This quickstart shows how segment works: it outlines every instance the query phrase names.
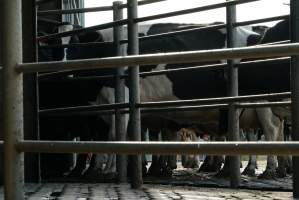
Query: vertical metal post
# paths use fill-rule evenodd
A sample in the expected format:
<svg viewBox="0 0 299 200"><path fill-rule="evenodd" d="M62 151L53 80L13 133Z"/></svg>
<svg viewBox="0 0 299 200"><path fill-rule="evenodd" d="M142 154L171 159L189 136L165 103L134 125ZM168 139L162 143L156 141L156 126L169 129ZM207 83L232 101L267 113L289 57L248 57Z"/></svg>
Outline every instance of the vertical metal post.
<svg viewBox="0 0 299 200"><path fill-rule="evenodd" d="M24 139L29 140L38 140L39 138L38 128L37 93L37 73L31 73L23 75L23 84L24 84L23 88L24 92L23 96L24 100ZM36 38L36 11L35 0L27 0L22 2L22 18L23 24L27 24L23 29L23 62L33 62L37 61ZM25 182L41 182L40 169L40 163L39 154L27 153L25 155Z"/></svg>
<svg viewBox="0 0 299 200"><path fill-rule="evenodd" d="M117 103L121 103L125 102L125 79L122 79L121 76L124 75L124 71L125 71L123 67L116 69L115 96L115 102ZM126 123L125 116L119 112L121 110L117 109L115 115L115 120L116 140L119 141L126 141ZM123 183L123 182L127 182L127 156L125 155L117 155L116 160L116 164L118 175L118 182ZM123 38L123 28L124 27L120 26L118 27L114 27L114 43L116 51L116 56L121 56L125 55L125 50L124 45L121 45L120 42ZM123 11L124 10L119 7L124 3L120 1L115 1L117 2L113 2L114 20L115 21L123 19Z"/></svg>
<svg viewBox="0 0 299 200"><path fill-rule="evenodd" d="M129 99L130 103L130 127L129 129L132 135L132 140L137 141L141 141L141 122L140 109L136 107L136 103L140 103L140 97L139 74L139 66L135 66L130 68L130 80L129 84L130 88L130 94ZM129 0L128 3L128 10L127 8L128 16L128 55L135 55L139 54L138 28L138 24L134 23L134 19L137 18L137 0ZM143 182L142 177L142 172L141 155L133 155L132 158L132 167L134 167L132 174L132 188L140 188Z"/></svg>
<svg viewBox="0 0 299 200"><path fill-rule="evenodd" d="M299 141L299 56L292 56L291 59L291 98L292 104L291 108L292 120L292 139L295 141ZM291 37L291 41L294 42L299 42L299 4L298 0L291 0L290 10L291 18L290 23ZM299 157L297 156L293 156L293 196L295 198L299 198Z"/></svg>
<svg viewBox="0 0 299 200"><path fill-rule="evenodd" d="M24 154L17 151L14 144L23 139L23 75L16 72L15 68L17 64L22 62L22 1L18 0L4 0L3 9L4 18L3 23L4 27L3 42L3 61L4 69L3 73L4 77L4 107L3 111L4 115L4 160L5 158L4 168L5 172L4 177L4 189L5 199L10 200L19 200L24 199L23 187L24 185Z"/></svg>
<svg viewBox="0 0 299 200"><path fill-rule="evenodd" d="M228 119L228 141L239 141L239 120L238 109L235 108L233 103L229 106ZM226 8L227 24L227 48L231 48L235 46L236 36L236 31L232 24L236 22L236 6L230 6ZM228 76L228 96L238 96L238 70L234 64L234 60L228 60L228 67L229 71ZM240 184L240 156L229 156L230 179L230 184L232 188L238 188Z"/></svg>
<svg viewBox="0 0 299 200"><path fill-rule="evenodd" d="M3 70L0 70L0 139L3 140L3 78ZM0 23L0 66L3 66L3 24L4 23ZM3 156L3 152L0 152L0 184L3 184L3 179L4 174L3 163L4 159ZM3 20L3 1L0 1L0 21L2 22Z"/></svg>

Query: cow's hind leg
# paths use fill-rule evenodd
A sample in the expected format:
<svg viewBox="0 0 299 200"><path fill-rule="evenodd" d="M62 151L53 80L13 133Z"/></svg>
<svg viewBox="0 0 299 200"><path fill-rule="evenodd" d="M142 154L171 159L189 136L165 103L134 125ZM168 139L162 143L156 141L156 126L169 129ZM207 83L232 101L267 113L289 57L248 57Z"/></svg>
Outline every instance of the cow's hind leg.
<svg viewBox="0 0 299 200"><path fill-rule="evenodd" d="M277 172L277 176L281 178L285 177L287 176L288 160L288 156L279 156L277 157L278 163L278 167L276 171ZM278 131L278 141L283 141L284 139L284 122L282 119L280 127Z"/></svg>
<svg viewBox="0 0 299 200"><path fill-rule="evenodd" d="M246 167L242 173L243 175L254 176L255 176L255 171L257 168L257 156L255 155L249 155L249 159L248 163ZM250 130L246 132L246 139L249 141L257 141L257 134L254 129L250 129Z"/></svg>
<svg viewBox="0 0 299 200"><path fill-rule="evenodd" d="M271 109L269 108L260 108L256 109L258 117L264 133L266 141L275 141L278 139L279 131L281 124L281 123L280 119L273 114ZM271 179L276 176L276 171L277 161L273 155L268 155L267 158L267 163L265 171L258 178Z"/></svg>

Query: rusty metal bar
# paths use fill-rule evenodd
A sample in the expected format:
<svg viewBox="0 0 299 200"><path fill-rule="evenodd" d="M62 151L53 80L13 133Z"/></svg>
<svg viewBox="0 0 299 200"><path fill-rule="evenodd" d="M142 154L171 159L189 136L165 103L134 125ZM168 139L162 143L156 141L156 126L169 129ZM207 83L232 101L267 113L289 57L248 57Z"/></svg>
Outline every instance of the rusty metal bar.
<svg viewBox="0 0 299 200"><path fill-rule="evenodd" d="M125 69L122 67L116 69L115 90L115 103L125 103L125 80L121 78L124 75ZM115 123L116 141L126 141L127 136L126 131L126 123L125 116L120 113L120 109L115 109ZM127 182L127 157L124 155L116 155L116 166L118 174L117 181L122 183ZM122 26L118 27L114 27L113 31L114 37L113 41L115 46L117 56L124 56L126 52L124 46L119 43L124 38L124 30ZM117 2L113 2L113 20L115 21L123 19L123 9L120 9L120 6L124 3L120 1L115 1Z"/></svg>
<svg viewBox="0 0 299 200"><path fill-rule="evenodd" d="M170 53L147 54L135 56L116 57L110 58L105 58L82 60L75 60L66 62L62 61L55 62L33 63L26 63L20 64L16 67L16 71L26 73L40 71L38 72L47 71L57 71L71 69L76 70L85 69L108 68L115 68L123 66L130 66L138 64L141 65L151 65L163 63L173 64L178 63L189 63L198 62L219 60L224 59L247 58L259 58L275 56L286 56L295 55L299 54L299 43L295 43L291 44L282 44L270 46L249 47L235 48L222 49L199 51L178 52Z"/></svg>
<svg viewBox="0 0 299 200"><path fill-rule="evenodd" d="M205 11L215 9L221 8L234 5L238 5L246 3L254 2L260 0L229 0L229 1L221 3L203 6L201 7L194 8L183 10L171 12L160 14L144 17L135 19L135 22L142 22L159 19L171 17L188 14Z"/></svg>
<svg viewBox="0 0 299 200"><path fill-rule="evenodd" d="M291 90L292 94L291 98L292 102L291 110L292 118L292 137L293 141L298 141L299 139L299 84L299 56L297 55L291 57ZM291 18L290 22L291 42L299 42L299 2L296 0L291 0L290 3L290 8ZM299 157L293 157L292 161L293 163L293 197L295 198L299 198Z"/></svg>
<svg viewBox="0 0 299 200"><path fill-rule="evenodd" d="M239 111L234 105L234 103L231 103L228 108L228 135L227 139L230 141L240 141L239 124ZM232 6L226 7L227 35L227 47L232 48L236 46L237 35L236 34L236 28L234 28L232 24L236 22L236 5ZM225 158L229 160L228 161L230 176L230 188L238 188L240 184L241 179L240 166L240 156L230 156ZM235 60L227 60L228 66L228 96L234 97L238 96L238 69L235 65Z"/></svg>
<svg viewBox="0 0 299 200"><path fill-rule="evenodd" d="M130 115L129 130L130 136L133 141L141 141L141 119L140 108L136 107L136 104L140 103L140 87L139 83L140 81L139 72L139 68L138 63L134 63L136 64L132 64L129 70L129 88L130 90L129 95ZM132 0L128 2L127 16L128 14L128 55L138 55L139 53L138 26L139 25L133 21L138 17L138 9L137 0ZM143 182L142 173L142 163L140 155L136 155L131 157L132 174L132 180L131 184L132 188L138 188L142 187Z"/></svg>
<svg viewBox="0 0 299 200"><path fill-rule="evenodd" d="M24 185L24 153L19 152L15 147L16 144L23 139L24 133L23 126L23 76L15 71L15 68L18 63L22 62L22 1L16 0L4 0L2 4L3 14L3 80L4 84L3 111L3 121L4 145L4 191L4 198L10 200L20 200L24 199L24 193L23 189Z"/></svg>
<svg viewBox="0 0 299 200"><path fill-rule="evenodd" d="M16 148L20 151L29 152L56 153L99 153L105 153L128 154L134 155L139 154L167 154L165 155L174 154L198 154L217 155L221 154L230 155L246 155L250 154L255 155L299 155L299 142L256 142L232 142L228 141L224 142L131 142L116 141L114 142L84 142L62 141L22 141L16 144Z"/></svg>

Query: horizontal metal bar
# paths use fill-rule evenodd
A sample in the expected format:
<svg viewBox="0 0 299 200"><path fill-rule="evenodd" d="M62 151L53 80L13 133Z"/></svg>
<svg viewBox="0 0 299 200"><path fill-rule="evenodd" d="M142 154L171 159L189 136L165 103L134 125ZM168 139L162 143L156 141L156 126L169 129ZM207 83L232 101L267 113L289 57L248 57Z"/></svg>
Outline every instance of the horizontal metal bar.
<svg viewBox="0 0 299 200"><path fill-rule="evenodd" d="M221 69L227 67L227 64L225 63L219 63L221 64L202 65L201 66L187 67L173 69L159 70L155 71L145 72L140 73L140 76L143 77L151 76L160 75L171 73L175 73L185 71L193 71L205 69ZM265 64L265 65L270 63L285 62L289 61L291 59L283 57L285 58L282 58L268 59L262 60L248 61L235 64L235 67L239 67L237 68L244 67L249 67L253 65L260 64Z"/></svg>
<svg viewBox="0 0 299 200"><path fill-rule="evenodd" d="M72 9L58 10L52 10L38 11L37 14L38 16L49 15L54 15L71 14L80 13L95 12L106 11L110 11L114 8L111 6L103 6L99 7L83 8L76 9Z"/></svg>
<svg viewBox="0 0 299 200"><path fill-rule="evenodd" d="M130 105L127 103L115 103L113 104L105 104L97 105L81 106L73 107L59 108L47 109L43 109L39 111L40 115L68 115L76 113L85 112L89 112L106 110L119 109L126 108Z"/></svg>
<svg viewBox="0 0 299 200"><path fill-rule="evenodd" d="M51 34L44 36L37 37L38 42L39 41L42 40L55 39L63 37L71 36L75 34L77 34L94 31L99 30L101 30L114 27L115 26L119 26L127 24L128 20L126 19L122 19L124 20L120 20L103 24L94 26L87 27L87 28L76 29L71 31L67 31L60 33Z"/></svg>
<svg viewBox="0 0 299 200"><path fill-rule="evenodd" d="M268 100L281 99L290 98L291 94L290 92L285 92L283 93L264 94L256 95L238 96L234 97L230 97L210 98L203 99L185 100L173 101L155 102L151 102L141 103L137 106L142 108L157 107L165 107L176 106L197 105L215 104L220 103L230 103L244 101L249 101Z"/></svg>
<svg viewBox="0 0 299 200"><path fill-rule="evenodd" d="M209 50L179 52L169 53L147 54L133 56L129 56L108 58L104 58L80 60L74 60L66 62L62 61L53 62L35 63L27 63L19 64L16 68L17 71L26 73L33 72L52 71L69 70L91 69L102 68L114 68L126 66L145 65L155 65L163 63L173 64L178 63L188 63L210 61L220 60L225 59L248 58L259 58L275 56L286 56L295 55L299 54L299 43L294 43L290 44L282 44L270 46L247 47Z"/></svg>
<svg viewBox="0 0 299 200"><path fill-rule="evenodd" d="M137 23L142 22L159 19L177 16L189 14L197 12L200 12L215 9L221 8L229 6L236 5L253 2L258 1L260 0L232 0L230 1L229 1L221 3L209 5L195 8L188 9L177 11L160 14L145 17L137 18L134 21Z"/></svg>
<svg viewBox="0 0 299 200"><path fill-rule="evenodd" d="M142 41L160 38L165 37L167 37L176 35L189 33L195 31L196 31L217 30L223 28L227 27L226 26L225 24L219 24L215 25L211 25L202 27L186 29L184 30L167 32L167 33L156 34L145 36L139 37L139 40ZM47 45L38 47L41 49L54 48L60 47L64 48L75 47L79 47L96 46L100 46L105 44L114 43L112 42L90 42L86 43L76 43L60 45ZM123 44L127 43L128 41L126 38L125 40L121 40L120 43Z"/></svg>
<svg viewBox="0 0 299 200"><path fill-rule="evenodd" d="M243 26L254 24L256 24L275 21L282 20L288 19L289 15L280 15L282 16L278 16L266 18L253 20L239 22L233 23L233 25L234 27Z"/></svg>
<svg viewBox="0 0 299 200"><path fill-rule="evenodd" d="M226 25L224 24L218 24L214 25L210 25L196 28L184 29L186 30L173 31L165 33L156 34L145 36L139 37L140 42L141 41L155 39L163 37L167 37L177 35L189 33L196 31L200 31L215 30L221 29L226 27ZM123 40L122 39L121 44L126 43L127 43L127 40Z"/></svg>
<svg viewBox="0 0 299 200"><path fill-rule="evenodd" d="M79 47L94 47L101 46L107 44L113 44L113 42L88 42L86 43L75 43L65 44L61 44L49 45L39 46L39 49L45 49L58 48L58 47L62 48Z"/></svg>
<svg viewBox="0 0 299 200"><path fill-rule="evenodd" d="M79 116L86 115L88 116L93 115L114 115L116 111L115 112L116 107L115 109L112 103L110 108L106 110L100 109L99 110L95 109L71 109L67 108L51 109L50 112L44 110L41 114L41 116L71 116L75 115ZM186 106L182 106L174 107L176 106L168 107L157 107L145 108L141 108L141 113L152 113L175 112L182 112L182 111L186 112L199 110L210 109L216 109L229 108L227 107L231 104L214 104L206 105ZM283 107L290 106L292 102L288 101L285 101L281 102L259 102L251 103L253 102L247 103L236 103L235 106L237 108L250 108L273 107ZM123 108L122 108L118 111L122 114L126 114L129 113L129 109Z"/></svg>
<svg viewBox="0 0 299 200"><path fill-rule="evenodd" d="M228 6L247 3L257 1L259 0L232 0L226 2L195 8L189 9L173 12L167 13L151 16L140 18L138 18L134 19L135 23L158 19L175 16L188 14L196 12L204 11L214 9L220 8ZM123 19L125 20L114 21L116 22L111 22L100 25L93 26L86 28L78 29L61 33L52 34L38 37L37 40L42 40L58 38L69 36L80 33L92 31L105 29L126 24L128 23L127 19Z"/></svg>
<svg viewBox="0 0 299 200"><path fill-rule="evenodd" d="M201 110L208 109L220 109L227 108L231 105L229 104L210 104L212 105L207 105L189 106L169 107L145 108L141 109L141 112L144 113L153 113L172 112L180 112L184 111L185 112ZM246 103L236 103L235 106L237 108L252 108L271 107L281 107L290 106L291 104L290 100L285 102L266 102ZM121 113L124 114L127 112L125 111Z"/></svg>
<svg viewBox="0 0 299 200"><path fill-rule="evenodd" d="M72 14L79 13L96 12L107 11L111 11L113 10L113 6L102 6L100 7L83 8L75 9L55 10L51 10L39 11L37 13L38 16L49 15L55 15ZM146 5L160 2L165 1L167 0L146 0L142 1L139 1L138 4L139 6ZM128 4L124 4L119 7L121 8L126 8Z"/></svg>
<svg viewBox="0 0 299 200"><path fill-rule="evenodd" d="M40 74L38 76L40 81L84 81L95 80L110 79L115 78L115 75L92 76L66 78L57 80L53 80L53 76L60 77L66 76L74 73L74 71L72 71L66 70L68 71L58 72L52 72ZM172 69L161 70L146 72L142 72L139 74L141 78L142 77L160 75L177 72L188 71L193 71L205 69L216 69L220 68L220 69L225 67L228 65L225 63L219 63L221 64L203 65L199 66L187 67ZM258 64L264 64L269 67L271 63L276 63L274 64L289 62L290 58L288 57L283 57L281 58L267 59L242 62L235 65L235 67L249 67L254 66ZM125 75L121 76L121 78L127 78L127 77L126 73Z"/></svg>
<svg viewBox="0 0 299 200"><path fill-rule="evenodd" d="M246 155L250 154L257 155L299 155L299 142L228 142L230 141L222 142L83 142L61 141L21 141L15 146L19 151L30 152L53 153L105 153L128 154L195 154L220 155L222 154L227 155Z"/></svg>
<svg viewBox="0 0 299 200"><path fill-rule="evenodd" d="M283 102L261 102L251 103L253 102L249 103L237 103L235 106L238 108L252 108L269 107L287 107L291 106L291 101L285 101Z"/></svg>

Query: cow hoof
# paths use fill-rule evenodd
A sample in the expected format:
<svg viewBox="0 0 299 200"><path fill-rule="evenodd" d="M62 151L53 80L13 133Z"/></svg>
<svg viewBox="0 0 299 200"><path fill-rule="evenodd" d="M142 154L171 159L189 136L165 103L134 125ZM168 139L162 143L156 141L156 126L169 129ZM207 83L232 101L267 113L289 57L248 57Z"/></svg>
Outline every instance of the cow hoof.
<svg viewBox="0 0 299 200"><path fill-rule="evenodd" d="M255 172L255 168L247 167L246 167L242 173L242 175L246 175L250 177L255 177L256 176Z"/></svg>
<svg viewBox="0 0 299 200"><path fill-rule="evenodd" d="M147 176L160 176L160 168L156 167L155 167L151 165L148 170L147 172Z"/></svg>
<svg viewBox="0 0 299 200"><path fill-rule="evenodd" d="M163 168L160 175L164 177L171 177L173 174L173 170L169 167L165 167L167 168Z"/></svg>
<svg viewBox="0 0 299 200"><path fill-rule="evenodd" d="M271 170L273 169L266 169L263 173L258 176L259 179L275 179L276 175L277 177L276 171L275 169Z"/></svg>
<svg viewBox="0 0 299 200"><path fill-rule="evenodd" d="M228 178L230 175L228 170L223 169L219 171L215 176L218 178Z"/></svg>
<svg viewBox="0 0 299 200"><path fill-rule="evenodd" d="M221 165L211 165L203 163L199 169L198 172L219 172L221 168Z"/></svg>
<svg viewBox="0 0 299 200"><path fill-rule="evenodd" d="M70 171L66 173L66 177L69 178L75 179L77 178L81 178L82 176L82 174L84 169L75 167L75 168Z"/></svg>
<svg viewBox="0 0 299 200"><path fill-rule="evenodd" d="M144 164L142 167L142 172L143 176L146 176L147 174L147 168Z"/></svg>
<svg viewBox="0 0 299 200"><path fill-rule="evenodd" d="M287 169L285 168L280 167L276 169L276 174L278 178L283 178L287 176Z"/></svg>
<svg viewBox="0 0 299 200"><path fill-rule="evenodd" d="M204 162L199 169L198 172L216 172L214 168L212 168L214 167Z"/></svg>
<svg viewBox="0 0 299 200"><path fill-rule="evenodd" d="M289 166L286 168L287 174L293 174L293 168Z"/></svg>

